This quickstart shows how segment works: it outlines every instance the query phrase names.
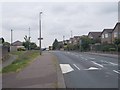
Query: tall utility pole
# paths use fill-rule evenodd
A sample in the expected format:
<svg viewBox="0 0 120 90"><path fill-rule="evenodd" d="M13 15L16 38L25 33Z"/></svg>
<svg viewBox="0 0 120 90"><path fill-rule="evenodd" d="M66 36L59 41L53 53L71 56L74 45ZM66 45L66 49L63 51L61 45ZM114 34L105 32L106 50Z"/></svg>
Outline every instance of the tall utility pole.
<svg viewBox="0 0 120 90"><path fill-rule="evenodd" d="M65 36L63 36L63 45L65 42Z"/></svg>
<svg viewBox="0 0 120 90"><path fill-rule="evenodd" d="M41 45L41 39L42 41L41 34L41 18L42 12L40 12L39 15L39 42L40 52L40 56L42 54Z"/></svg>
<svg viewBox="0 0 120 90"><path fill-rule="evenodd" d="M71 32L71 39L72 37L72 30Z"/></svg>
<svg viewBox="0 0 120 90"><path fill-rule="evenodd" d="M30 26L29 29L29 51L30 49L30 38L31 40L30 33Z"/></svg>
<svg viewBox="0 0 120 90"><path fill-rule="evenodd" d="M11 28L11 46L13 42L13 30Z"/></svg>

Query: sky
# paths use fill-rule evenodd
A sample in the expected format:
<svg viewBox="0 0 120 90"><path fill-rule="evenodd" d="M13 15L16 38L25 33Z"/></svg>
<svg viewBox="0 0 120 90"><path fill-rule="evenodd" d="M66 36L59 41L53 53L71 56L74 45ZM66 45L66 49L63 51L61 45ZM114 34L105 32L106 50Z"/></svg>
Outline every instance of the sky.
<svg viewBox="0 0 120 90"><path fill-rule="evenodd" d="M118 20L118 2L18 2L3 2L5 3L1 3L0 12L1 13L0 16L2 20L0 23L2 26L0 27L2 31L2 35L0 32L0 36L4 37L5 41L11 42L10 41L10 31L12 28L13 32L13 41L18 41L16 40L24 41L24 36L29 34L29 28L30 26L30 31L31 41L36 43L37 45L39 44L38 40L39 34L39 12L43 12L41 19L42 19L42 39L43 37L42 43L42 47L47 47L51 45L56 37L59 41L62 41L63 40L63 36L65 36L65 39L69 39L71 37L71 30L73 34L72 35L75 36L87 35L88 33L92 31L94 32L101 31L106 28L114 28L114 27Z"/></svg>

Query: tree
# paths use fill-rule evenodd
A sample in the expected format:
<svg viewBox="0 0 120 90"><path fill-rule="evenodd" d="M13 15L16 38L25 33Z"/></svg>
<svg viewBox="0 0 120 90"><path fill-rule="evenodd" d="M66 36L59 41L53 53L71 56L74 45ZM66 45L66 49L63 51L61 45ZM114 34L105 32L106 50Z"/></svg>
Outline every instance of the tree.
<svg viewBox="0 0 120 90"><path fill-rule="evenodd" d="M82 51L85 51L90 50L90 46L88 46L94 42L89 38L86 36L82 36L81 39L81 47Z"/></svg>
<svg viewBox="0 0 120 90"><path fill-rule="evenodd" d="M120 43L120 39L115 39L114 42L115 45L119 45Z"/></svg>
<svg viewBox="0 0 120 90"><path fill-rule="evenodd" d="M23 46L29 50L30 48L30 37L27 37L26 34L24 38L25 42L23 42Z"/></svg>
<svg viewBox="0 0 120 90"><path fill-rule="evenodd" d="M5 41L4 38L2 38L2 45Z"/></svg>
<svg viewBox="0 0 120 90"><path fill-rule="evenodd" d="M53 46L53 50L56 50L58 47L58 41L59 40L55 39L52 46Z"/></svg>
<svg viewBox="0 0 120 90"><path fill-rule="evenodd" d="M120 51L120 39L116 39L115 38L114 43L117 49L117 51Z"/></svg>
<svg viewBox="0 0 120 90"><path fill-rule="evenodd" d="M10 43L9 42L5 42L4 41L3 46L10 47Z"/></svg>
<svg viewBox="0 0 120 90"><path fill-rule="evenodd" d="M30 49L34 49L38 46L33 42L31 42L30 45Z"/></svg>

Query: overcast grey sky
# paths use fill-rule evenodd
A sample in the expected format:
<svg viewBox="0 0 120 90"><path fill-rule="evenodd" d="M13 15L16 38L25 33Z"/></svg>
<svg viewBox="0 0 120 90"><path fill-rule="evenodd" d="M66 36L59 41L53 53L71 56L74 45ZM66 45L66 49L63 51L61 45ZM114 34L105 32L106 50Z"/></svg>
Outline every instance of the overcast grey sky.
<svg viewBox="0 0 120 90"><path fill-rule="evenodd" d="M59 39L57 40L62 40L63 38L63 34L65 37L65 39L69 39L71 34L70 32L72 29L73 35L73 36L77 35L86 35L91 31L101 31L105 28L113 28L117 22L118 20L118 3L116 2L73 2L75 3L69 2L45 2L39 3L41 2L35 3L26 2L20 3L15 3L11 2L13 3L2 3L2 35L5 39L6 41L10 42L10 30L13 29L13 41L20 40L20 41L24 41L24 36L27 35L28 35L28 29L30 25L31 31L31 41L36 42L38 45L38 41L37 39L39 35L38 32L39 34L39 12L41 11L43 12L42 17L42 35L43 39L42 43L42 47L46 47L52 44L55 38Z"/></svg>

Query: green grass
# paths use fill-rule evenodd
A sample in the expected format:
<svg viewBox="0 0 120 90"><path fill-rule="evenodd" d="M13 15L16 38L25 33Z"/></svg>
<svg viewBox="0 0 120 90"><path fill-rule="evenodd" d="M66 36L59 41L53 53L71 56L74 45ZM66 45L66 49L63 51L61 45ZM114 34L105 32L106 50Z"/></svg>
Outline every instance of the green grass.
<svg viewBox="0 0 120 90"><path fill-rule="evenodd" d="M18 55L18 58L11 64L7 66L2 69L2 73L15 72L17 72L24 68L26 66L32 61L39 55L39 52L37 51L25 51L27 52L23 51L22 52L20 51L18 52L13 52L10 54Z"/></svg>
<svg viewBox="0 0 120 90"><path fill-rule="evenodd" d="M15 55L20 55L28 51L13 51L15 52L10 52L10 54Z"/></svg>

